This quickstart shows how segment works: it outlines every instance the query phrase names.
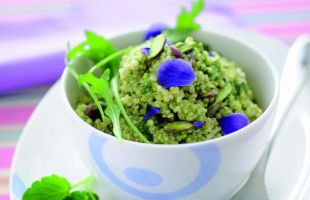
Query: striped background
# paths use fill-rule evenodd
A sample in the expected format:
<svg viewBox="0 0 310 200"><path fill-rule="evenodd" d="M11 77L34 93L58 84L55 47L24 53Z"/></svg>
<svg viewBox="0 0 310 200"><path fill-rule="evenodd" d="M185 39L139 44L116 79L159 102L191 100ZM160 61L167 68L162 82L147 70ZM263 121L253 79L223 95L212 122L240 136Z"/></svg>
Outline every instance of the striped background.
<svg viewBox="0 0 310 200"><path fill-rule="evenodd" d="M271 1L267 0L256 1L252 0L218 0L209 0L206 11L216 19L224 20L229 24L253 31L279 38L288 43L290 43L299 35L303 33L310 33L310 0L275 0ZM8 200L8 179L14 150L22 129L37 104L50 86L42 86L42 87L19 92L4 96L0 96L0 200ZM14 24L18 27L25 19L29 20L38 19L38 16L47 15L53 12L65 12L74 6L80 9L80 1L74 0L50 0L44 1L32 0L28 0L26 6L23 1L15 0L3 0L0 6L0 35L5 33L3 24L9 21L10 25ZM124 5L123 7L129 9L130 5ZM50 7L55 8L55 11L51 11ZM28 13L26 17L24 13ZM169 5L176 5L171 3Z"/></svg>

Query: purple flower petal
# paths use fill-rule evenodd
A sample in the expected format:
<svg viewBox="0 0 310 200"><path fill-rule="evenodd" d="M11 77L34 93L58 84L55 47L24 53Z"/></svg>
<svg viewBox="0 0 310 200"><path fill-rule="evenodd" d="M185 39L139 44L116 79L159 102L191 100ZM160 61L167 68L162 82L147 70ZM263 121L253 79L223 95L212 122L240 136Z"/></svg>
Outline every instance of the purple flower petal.
<svg viewBox="0 0 310 200"><path fill-rule="evenodd" d="M145 56L149 56L150 52L150 48L148 47L143 47L145 48L141 48L140 50Z"/></svg>
<svg viewBox="0 0 310 200"><path fill-rule="evenodd" d="M168 26L164 24L158 23L159 24L155 24L150 27L145 33L144 37L144 41L148 40L153 37L155 37L163 32L163 30L168 28Z"/></svg>
<svg viewBox="0 0 310 200"><path fill-rule="evenodd" d="M160 108L155 107L148 104L147 103L146 113L144 117L144 121L146 121L150 119L151 117L156 115L160 112Z"/></svg>
<svg viewBox="0 0 310 200"><path fill-rule="evenodd" d="M165 61L160 64L158 69L157 76L158 84L165 88L176 87L183 86L187 86L193 83L193 82L196 78L194 71L190 63L181 59L170 59Z"/></svg>
<svg viewBox="0 0 310 200"><path fill-rule="evenodd" d="M191 51L190 56L190 62L192 62L194 53L194 51Z"/></svg>
<svg viewBox="0 0 310 200"><path fill-rule="evenodd" d="M225 135L229 134L238 130L248 125L249 123L248 117L242 113L235 113L221 118L219 122L221 127L224 134Z"/></svg>
<svg viewBox="0 0 310 200"><path fill-rule="evenodd" d="M209 57L216 57L214 56L216 55L211 52L208 53Z"/></svg>
<svg viewBox="0 0 310 200"><path fill-rule="evenodd" d="M177 58L181 58L183 55L181 51L175 47L174 46L170 46L171 50L171 54Z"/></svg>
<svg viewBox="0 0 310 200"><path fill-rule="evenodd" d="M204 124L206 122L202 121L194 121L193 124L194 124L194 128L197 129L201 128Z"/></svg>

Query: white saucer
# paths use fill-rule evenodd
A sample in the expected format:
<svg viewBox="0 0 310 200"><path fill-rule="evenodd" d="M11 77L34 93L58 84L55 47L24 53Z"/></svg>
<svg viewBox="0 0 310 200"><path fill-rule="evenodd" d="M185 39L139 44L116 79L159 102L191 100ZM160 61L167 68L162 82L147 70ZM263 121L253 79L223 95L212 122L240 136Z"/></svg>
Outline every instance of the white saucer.
<svg viewBox="0 0 310 200"><path fill-rule="evenodd" d="M31 118L25 128L19 142L15 154L10 179L10 193L11 199L20 200L25 187L29 187L33 181L47 175L58 174L65 177L74 182L90 174L79 158L70 137L70 133L64 131L66 126L66 119L59 96L60 92L58 84L55 84L46 95L34 112ZM271 199L283 199L278 197L285 197L292 188L292 183L296 182L299 170L304 166L306 153L305 136L305 129L300 128L298 124L301 119L292 114L286 121L285 127L282 129L281 138L278 140L271 156L272 160L268 166L267 175L267 179L274 180L268 190L270 197L277 197ZM250 33L237 31L230 32L237 37L241 37L259 48L267 54L273 61L280 73L288 49L287 46L276 40ZM239 194L238 199L260 199L260 187L264 187L251 182L248 190ZM291 113L302 112L309 117L309 107L304 110L304 102L309 102L310 98L310 93L298 99L299 104L294 107ZM254 172L253 176L260 178L261 175Z"/></svg>

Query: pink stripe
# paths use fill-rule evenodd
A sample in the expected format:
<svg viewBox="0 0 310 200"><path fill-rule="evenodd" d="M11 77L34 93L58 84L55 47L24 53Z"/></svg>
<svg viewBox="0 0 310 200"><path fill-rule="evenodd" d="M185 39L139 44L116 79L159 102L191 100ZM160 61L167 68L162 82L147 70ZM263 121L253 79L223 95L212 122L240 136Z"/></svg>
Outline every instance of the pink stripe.
<svg viewBox="0 0 310 200"><path fill-rule="evenodd" d="M288 2L282 1L268 1L266 2L256 1L253 3L236 3L232 5L233 9L236 13L243 14L251 14L265 12L275 12L301 10L306 10L310 9L310 5L309 0L301 0L299 1L286 1Z"/></svg>
<svg viewBox="0 0 310 200"><path fill-rule="evenodd" d="M3 168L1 169L6 169L10 168L11 164L15 149L14 147L8 147L4 148L0 148L0 169Z"/></svg>
<svg viewBox="0 0 310 200"><path fill-rule="evenodd" d="M34 109L36 105L20 105L18 106L13 106L9 107L5 106L6 107L0 107L0 126L3 125L8 125L25 124L29 118Z"/></svg>
<svg viewBox="0 0 310 200"><path fill-rule="evenodd" d="M10 200L9 195L0 195L0 200Z"/></svg>
<svg viewBox="0 0 310 200"><path fill-rule="evenodd" d="M281 35L286 36L296 36L305 33L310 33L310 22L299 22L301 23L276 24L272 24L258 25L252 26L249 28L260 31L267 34L281 36Z"/></svg>

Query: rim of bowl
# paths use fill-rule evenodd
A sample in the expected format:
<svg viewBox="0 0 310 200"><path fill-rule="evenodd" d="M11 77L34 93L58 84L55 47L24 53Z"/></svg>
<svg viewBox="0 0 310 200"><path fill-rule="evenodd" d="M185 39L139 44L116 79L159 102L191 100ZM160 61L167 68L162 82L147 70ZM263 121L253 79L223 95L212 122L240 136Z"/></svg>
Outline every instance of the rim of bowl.
<svg viewBox="0 0 310 200"><path fill-rule="evenodd" d="M64 100L65 108L69 113L75 120L75 121L79 121L90 128L94 132L92 133L100 135L103 134L105 136L118 141L135 145L140 145L148 147L159 148L167 148L190 147L204 144L217 143L223 142L229 140L233 140L240 137L253 127L260 123L262 123L265 118L270 115L273 110L271 109L276 109L276 106L279 94L279 79L276 73L274 65L269 58L266 57L260 50L253 46L243 41L238 38L229 36L225 34L215 31L208 30L204 31L197 31L206 34L213 34L218 35L227 39L232 40L237 43L239 43L247 48L251 49L266 62L268 67L271 72L271 77L273 78L274 86L274 92L271 101L261 115L255 120L245 127L234 132L230 134L216 138L205 141L201 141L192 143L176 144L162 144L146 143L128 140L125 139L121 141L113 135L108 134L90 125L78 116L72 107L69 101L66 93L65 80L67 79L69 72L66 67L61 78L61 95ZM120 35L116 35L110 39L121 37L128 34L137 34L142 32L141 30L140 31L128 32Z"/></svg>

